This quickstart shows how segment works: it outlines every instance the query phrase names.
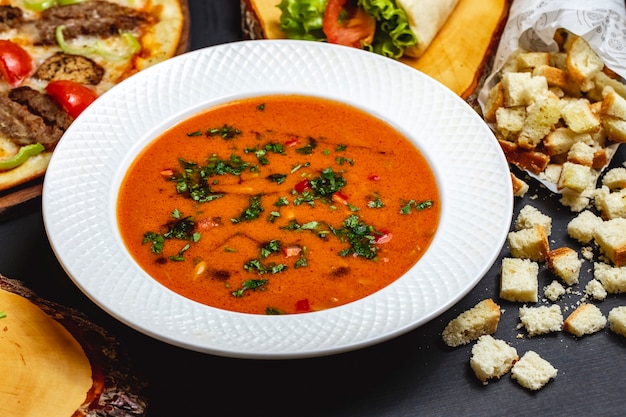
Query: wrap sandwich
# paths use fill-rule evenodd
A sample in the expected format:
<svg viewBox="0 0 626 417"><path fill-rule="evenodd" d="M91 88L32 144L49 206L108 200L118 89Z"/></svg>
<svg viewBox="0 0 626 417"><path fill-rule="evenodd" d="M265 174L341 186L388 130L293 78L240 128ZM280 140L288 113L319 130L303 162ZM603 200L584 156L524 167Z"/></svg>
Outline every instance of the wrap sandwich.
<svg viewBox="0 0 626 417"><path fill-rule="evenodd" d="M288 38L296 39L326 41L333 43L365 49L387 57L398 59L404 56L416 58L422 56L439 31L446 22L458 4L460 0L281 0L277 7L281 10L280 27Z"/></svg>

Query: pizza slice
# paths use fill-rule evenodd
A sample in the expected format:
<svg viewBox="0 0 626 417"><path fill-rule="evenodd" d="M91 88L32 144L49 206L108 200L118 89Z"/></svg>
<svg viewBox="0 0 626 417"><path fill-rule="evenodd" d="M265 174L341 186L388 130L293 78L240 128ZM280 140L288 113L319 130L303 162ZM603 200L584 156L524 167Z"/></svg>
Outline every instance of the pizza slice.
<svg viewBox="0 0 626 417"><path fill-rule="evenodd" d="M54 148L67 128L89 104L106 91L131 75L186 50L188 37L188 15L186 0L0 0L0 192L43 176Z"/></svg>

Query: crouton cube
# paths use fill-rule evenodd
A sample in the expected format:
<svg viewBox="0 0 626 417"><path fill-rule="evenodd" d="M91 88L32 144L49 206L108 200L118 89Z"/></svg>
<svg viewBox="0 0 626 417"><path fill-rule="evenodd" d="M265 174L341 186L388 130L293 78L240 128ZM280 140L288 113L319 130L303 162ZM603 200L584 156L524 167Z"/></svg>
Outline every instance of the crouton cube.
<svg viewBox="0 0 626 417"><path fill-rule="evenodd" d="M599 217L589 210L585 210L580 213L568 223L567 228L568 235L573 238L582 243L590 243L593 239L593 232L598 225L602 224L603 220Z"/></svg>
<svg viewBox="0 0 626 417"><path fill-rule="evenodd" d="M546 78L547 83L549 87L557 87L566 90L569 86L569 81L568 76L566 72L560 69L553 66L547 65L538 65L533 70L533 76L542 76Z"/></svg>
<svg viewBox="0 0 626 417"><path fill-rule="evenodd" d="M596 279L591 279L585 287L585 295L595 300L601 301L605 300L608 293L604 287L601 282Z"/></svg>
<svg viewBox="0 0 626 417"><path fill-rule="evenodd" d="M575 192L580 193L593 186L593 183L596 177L594 172L590 166L583 165L570 162L563 163L561 173L557 185L560 189L567 188Z"/></svg>
<svg viewBox="0 0 626 417"><path fill-rule="evenodd" d="M606 116L602 118L602 125L605 131L608 138L613 141L619 143L626 143L626 121L621 119Z"/></svg>
<svg viewBox="0 0 626 417"><path fill-rule="evenodd" d="M562 284L556 280L554 280L544 288L544 294L547 299L553 302L557 301L559 297L565 294L566 291Z"/></svg>
<svg viewBox="0 0 626 417"><path fill-rule="evenodd" d="M523 129L526 116L526 109L523 107L510 107L512 108L502 107L496 110L495 116L496 118L495 127L497 131L504 139L511 140L515 140L515 139Z"/></svg>
<svg viewBox="0 0 626 417"><path fill-rule="evenodd" d="M559 127L550 132L545 138L543 142L544 147L547 153L552 156L567 153L573 144L579 142L592 142L591 136L587 133L577 133L566 127Z"/></svg>
<svg viewBox="0 0 626 417"><path fill-rule="evenodd" d="M622 120L626 120L626 99L616 93L614 89L610 87L604 90L604 98L602 102L601 109L601 115L609 116L617 118Z"/></svg>
<svg viewBox="0 0 626 417"><path fill-rule="evenodd" d="M626 265L626 218L617 218L605 221L594 229L593 236L600 249L611 261L616 266L621 266Z"/></svg>
<svg viewBox="0 0 626 417"><path fill-rule="evenodd" d="M501 82L500 82L490 89L486 103L483 112L485 121L489 123L494 123L496 120L496 111L500 108L504 106L504 91L503 86Z"/></svg>
<svg viewBox="0 0 626 417"><path fill-rule="evenodd" d="M476 376L483 384L487 384L488 380L497 378L498 379L510 371L515 362L519 359L516 349L502 340L496 339L489 335L482 335L472 349L472 355L470 359L470 365Z"/></svg>
<svg viewBox="0 0 626 417"><path fill-rule="evenodd" d="M509 232L508 237L509 248L513 257L518 258L524 258L536 261L545 261L549 250L549 245L546 231L544 227L538 224L531 228Z"/></svg>
<svg viewBox="0 0 626 417"><path fill-rule="evenodd" d="M602 179L602 184L608 187L612 191L618 189L626 188L626 167L617 167L609 170L605 173Z"/></svg>
<svg viewBox="0 0 626 417"><path fill-rule="evenodd" d="M531 73L525 72L508 72L503 74L501 84L502 82L504 93L504 101L505 107L527 106L532 103L538 98L548 94L548 89L547 80L541 76L533 77Z"/></svg>
<svg viewBox="0 0 626 417"><path fill-rule="evenodd" d="M534 149L553 129L555 125L561 118L561 108L560 99L553 94L549 94L537 99L527 107L525 123L519 135L518 140L519 145L526 149ZM600 123L598 118L598 127Z"/></svg>
<svg viewBox="0 0 626 417"><path fill-rule="evenodd" d="M467 344L479 338L480 336L495 333L499 322L501 313L500 308L492 299L485 299L476 304L475 306L463 312L449 322L444 329L442 333L442 339L449 347L455 347Z"/></svg>
<svg viewBox="0 0 626 417"><path fill-rule="evenodd" d="M575 142L570 148L567 154L567 160L570 162L587 166L592 167L594 164L596 153L596 149L589 145L583 142Z"/></svg>
<svg viewBox="0 0 626 417"><path fill-rule="evenodd" d="M538 264L528 259L512 258L503 258L501 268L500 293L500 297L506 300L516 302L537 302L538 284Z"/></svg>
<svg viewBox="0 0 626 417"><path fill-rule="evenodd" d="M567 51L567 66L569 74L577 83L582 84L588 81L603 69L604 63L600 57L592 49L584 38L576 37L569 44Z"/></svg>
<svg viewBox="0 0 626 417"><path fill-rule="evenodd" d="M609 311L608 318L610 330L611 330L615 333L626 337L626 306L619 306L615 307Z"/></svg>
<svg viewBox="0 0 626 417"><path fill-rule="evenodd" d="M513 190L513 195L516 197L523 197L529 189L529 184L524 181L511 172L510 174L512 182Z"/></svg>
<svg viewBox="0 0 626 417"><path fill-rule="evenodd" d="M551 57L549 52L537 52L531 51L529 52L524 52L517 55L517 70L518 72L531 70L537 67L549 65Z"/></svg>
<svg viewBox="0 0 626 417"><path fill-rule="evenodd" d="M514 365L511 370L511 376L523 387L535 391L540 389L557 376L558 370L555 368L546 360L533 351L527 351Z"/></svg>
<svg viewBox="0 0 626 417"><path fill-rule="evenodd" d="M560 306L556 304L549 306L530 307L524 306L519 309L519 316L521 324L526 330L529 337L559 331L562 329L563 319Z"/></svg>
<svg viewBox="0 0 626 417"><path fill-rule="evenodd" d="M615 267L603 262L596 262L594 265L594 278L600 282L607 292L613 294L626 293L626 267Z"/></svg>
<svg viewBox="0 0 626 417"><path fill-rule="evenodd" d="M596 190L595 199L595 203L602 216L603 219L609 220L619 218L626 218L626 189L622 189L614 192L610 192L609 187L603 186Z"/></svg>
<svg viewBox="0 0 626 417"><path fill-rule="evenodd" d="M573 131L577 133L580 133L596 131L601 126L601 119L593 110L588 100L580 98L582 99L561 99L562 103L561 114L567 126Z"/></svg>
<svg viewBox="0 0 626 417"><path fill-rule="evenodd" d="M514 225L515 230L519 230L532 228L536 225L542 225L548 237L551 234L552 226L552 218L549 216L543 213L535 207L528 204L527 203L519 212Z"/></svg>
<svg viewBox="0 0 626 417"><path fill-rule="evenodd" d="M575 309L564 321L563 326L563 330L568 332L578 337L590 334L595 333L605 328L607 320L597 306L585 302Z"/></svg>
<svg viewBox="0 0 626 417"><path fill-rule="evenodd" d="M578 283L580 271L582 266L582 260L578 258L578 254L574 249L563 246L549 252L547 258L547 263L548 267L553 273L564 281L568 285L573 285Z"/></svg>

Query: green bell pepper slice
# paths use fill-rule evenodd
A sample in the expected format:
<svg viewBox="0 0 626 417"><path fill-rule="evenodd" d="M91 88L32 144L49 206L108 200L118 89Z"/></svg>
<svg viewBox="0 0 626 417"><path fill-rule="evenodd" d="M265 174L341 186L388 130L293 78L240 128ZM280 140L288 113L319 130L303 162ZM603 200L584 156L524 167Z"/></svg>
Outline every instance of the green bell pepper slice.
<svg viewBox="0 0 626 417"><path fill-rule="evenodd" d="M13 169L21 165L25 162L31 157L36 155L40 153L45 149L43 145L39 143L35 143L37 144L32 144L21 147L17 154L16 154L10 158L4 160L0 160L0 171L4 171L8 170Z"/></svg>

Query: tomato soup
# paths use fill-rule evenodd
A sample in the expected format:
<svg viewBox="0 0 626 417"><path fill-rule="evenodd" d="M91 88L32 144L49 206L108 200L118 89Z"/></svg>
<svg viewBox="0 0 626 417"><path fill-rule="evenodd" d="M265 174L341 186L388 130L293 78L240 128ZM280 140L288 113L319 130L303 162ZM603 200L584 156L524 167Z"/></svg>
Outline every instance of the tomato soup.
<svg viewBox="0 0 626 417"><path fill-rule="evenodd" d="M321 310L349 303L375 293L407 272L426 251L434 236L440 216L440 201L435 177L425 158L408 139L386 122L346 104L320 98L294 95L273 95L238 100L210 108L175 125L150 143L132 163L120 187L117 209L118 226L124 242L133 258L149 275L169 289L188 298L221 309L254 314L289 314Z"/></svg>

